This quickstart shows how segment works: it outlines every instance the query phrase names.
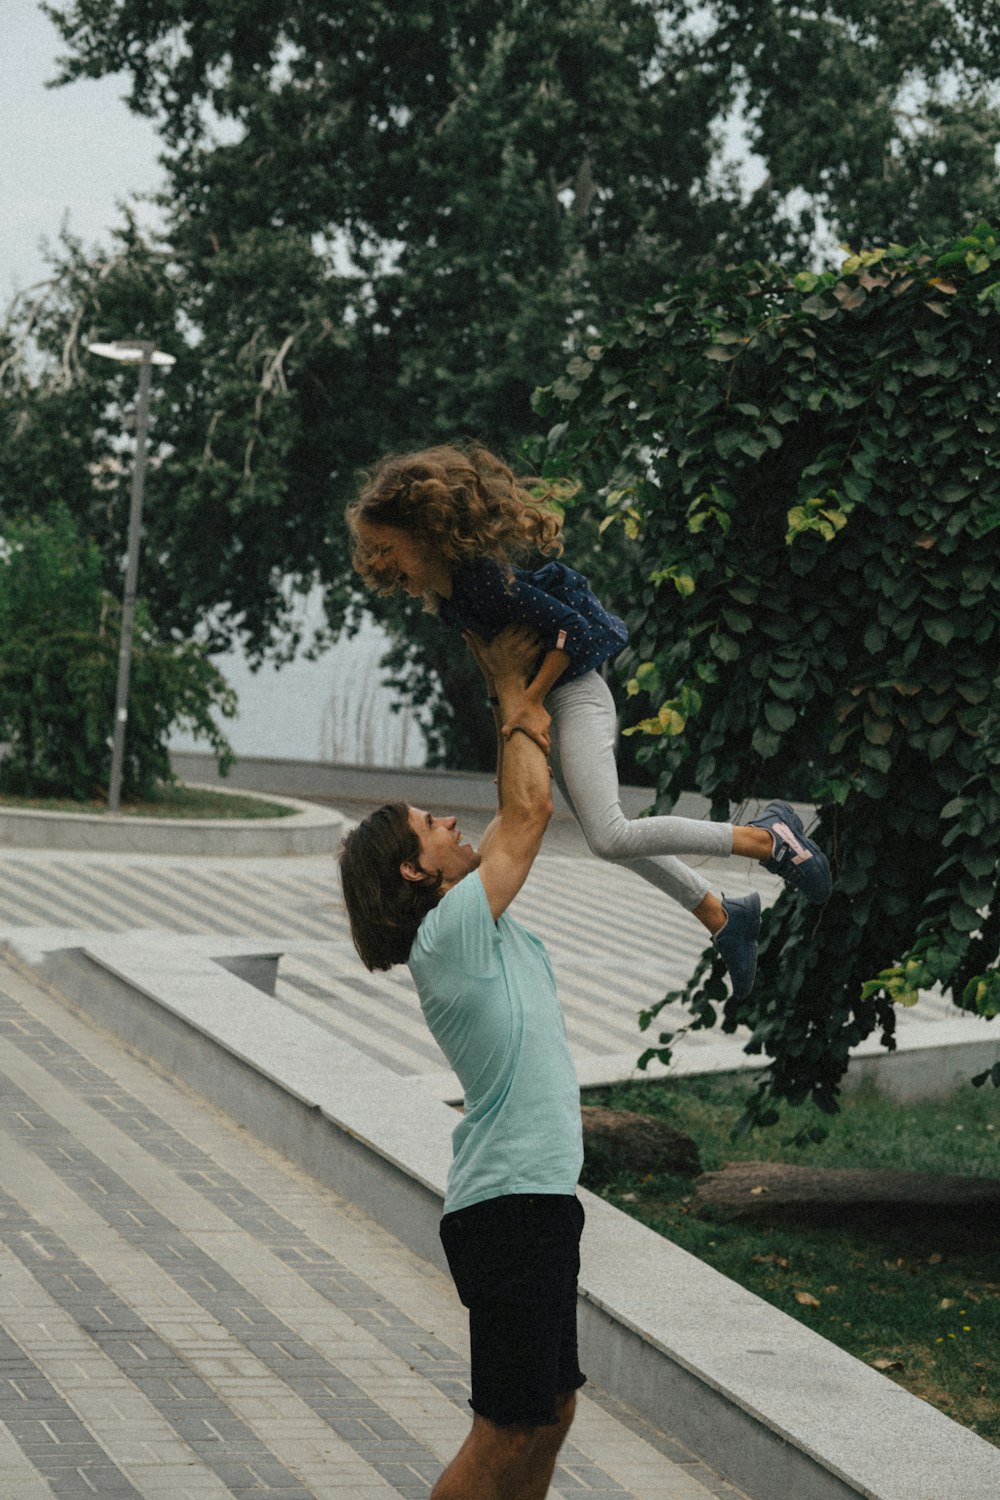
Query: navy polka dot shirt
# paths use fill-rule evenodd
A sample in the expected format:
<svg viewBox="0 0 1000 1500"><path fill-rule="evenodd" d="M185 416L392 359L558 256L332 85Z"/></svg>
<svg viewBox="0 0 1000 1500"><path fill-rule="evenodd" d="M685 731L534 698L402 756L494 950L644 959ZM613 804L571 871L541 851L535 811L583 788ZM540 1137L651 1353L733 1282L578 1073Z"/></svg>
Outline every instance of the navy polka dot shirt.
<svg viewBox="0 0 1000 1500"><path fill-rule="evenodd" d="M456 568L452 576L453 593L450 599L440 599L439 614L443 622L457 631L470 629L489 643L508 624L525 624L537 630L544 641L544 651L564 650L571 660L559 681L566 681L581 676L621 652L629 635L622 620L606 611L581 574L553 559L535 571L514 568L510 579L495 561L486 558Z"/></svg>

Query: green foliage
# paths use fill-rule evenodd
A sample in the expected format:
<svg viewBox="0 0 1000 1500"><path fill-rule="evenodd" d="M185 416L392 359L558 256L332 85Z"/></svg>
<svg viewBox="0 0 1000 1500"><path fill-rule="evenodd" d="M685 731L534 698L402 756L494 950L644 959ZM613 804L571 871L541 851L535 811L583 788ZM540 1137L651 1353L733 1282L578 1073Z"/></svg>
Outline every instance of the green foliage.
<svg viewBox="0 0 1000 1500"><path fill-rule="evenodd" d="M81 349L91 339L150 336L179 358L158 400L158 503L147 516L149 605L162 630L185 635L207 626L214 649L239 641L253 654L289 654L301 646L293 591L323 583L333 633L351 616L353 587L341 517L357 471L385 451L470 434L511 454L536 431L530 391L560 374L569 350L584 366L593 328L623 314L689 267L751 257L804 257L820 226L872 240L941 234L995 207L1000 27L978 0L865 0L801 6L793 0L536 0L427 0L420 5L368 0L60 0L46 6L67 42L63 79L125 74L135 107L157 122L164 148L163 236L149 240L126 218L113 253L88 256L70 242L56 256L53 285L21 301L0 338L0 502L6 512L61 497L101 545L110 587L124 531L122 485L94 494L90 464L107 462L134 389L134 372L99 371ZM435 703L434 753L474 754L432 660L401 637L392 666L404 692ZM750 191L730 159L733 126L761 163L761 183ZM446 677L463 679L459 645L448 641Z"/></svg>
<svg viewBox="0 0 1000 1500"><path fill-rule="evenodd" d="M118 664L120 608L103 587L101 554L93 541L81 539L67 511L56 508L47 520L36 518L5 523L0 549L0 636L5 644L0 662L0 791L29 796L65 796L85 801L105 786L110 764L109 737L113 722ZM235 697L199 645L158 640L144 602L137 603L122 791L126 798L150 796L159 784L172 781L166 737L175 725L190 728L209 740L223 770L232 762L231 750L212 717L212 709L231 716L235 711Z"/></svg>
<svg viewBox="0 0 1000 1500"><path fill-rule="evenodd" d="M937 983L964 1009L991 1019L1000 1008L998 867L1000 804L1000 577L995 562L1000 519L1000 393L995 372L1000 326L1000 236L986 223L938 248L893 246L849 257L839 272L797 275L758 263L688 278L676 290L595 340L570 392L553 387L538 396L539 411L553 422L559 466L570 466L633 536L615 597L628 601L633 652L625 667L636 688L654 692L647 750L665 803L690 786L711 797L716 817L750 797L796 793L819 804L818 839L833 855L834 895L820 913L787 892L764 918L757 984L748 1002L729 1000L720 963L707 953L683 996L698 1026L751 1027L749 1050L775 1059L745 1123L773 1123L775 1100L812 1100L833 1112L850 1049L875 1032L892 1047L896 1006ZM644 1057L670 1054L667 1036Z"/></svg>

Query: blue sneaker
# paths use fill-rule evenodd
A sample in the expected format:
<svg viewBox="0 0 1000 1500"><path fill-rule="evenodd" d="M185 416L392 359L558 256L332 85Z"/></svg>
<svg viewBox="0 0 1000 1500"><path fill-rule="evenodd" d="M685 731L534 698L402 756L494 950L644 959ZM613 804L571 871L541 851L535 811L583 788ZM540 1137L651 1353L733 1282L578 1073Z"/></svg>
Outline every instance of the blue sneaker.
<svg viewBox="0 0 1000 1500"><path fill-rule="evenodd" d="M830 897L832 882L828 860L815 842L806 835L802 821L788 803L778 800L769 803L760 817L751 821L749 826L765 828L772 834L775 844L773 855L759 862L768 870L777 875L815 904L823 904Z"/></svg>
<svg viewBox="0 0 1000 1500"><path fill-rule="evenodd" d="M722 904L727 914L727 923L712 938L712 943L723 960L730 975L733 999L744 1000L751 992L755 979L757 960L757 940L759 932L761 905L759 895L754 891L743 897L730 899L722 896Z"/></svg>

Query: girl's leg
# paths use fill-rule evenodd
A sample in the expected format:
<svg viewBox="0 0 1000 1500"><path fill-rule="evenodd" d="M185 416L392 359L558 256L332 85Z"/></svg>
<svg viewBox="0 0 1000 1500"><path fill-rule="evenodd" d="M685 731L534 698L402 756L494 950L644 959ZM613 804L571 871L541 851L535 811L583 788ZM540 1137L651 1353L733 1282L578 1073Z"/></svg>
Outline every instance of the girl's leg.
<svg viewBox="0 0 1000 1500"><path fill-rule="evenodd" d="M710 892L709 883L674 856L677 852L728 856L733 853L733 825L667 816L627 820L622 810L615 753L616 718L613 698L604 680L594 672L554 688L545 702L553 718L552 761L556 780L592 851L599 857L627 866L690 911L701 905Z"/></svg>
<svg viewBox="0 0 1000 1500"><path fill-rule="evenodd" d="M620 861L624 866L652 884L687 910L694 912L711 894L710 885L702 876L671 855ZM562 775L555 740L553 736L552 763L553 775L571 813L584 832L582 820L578 812L571 793Z"/></svg>

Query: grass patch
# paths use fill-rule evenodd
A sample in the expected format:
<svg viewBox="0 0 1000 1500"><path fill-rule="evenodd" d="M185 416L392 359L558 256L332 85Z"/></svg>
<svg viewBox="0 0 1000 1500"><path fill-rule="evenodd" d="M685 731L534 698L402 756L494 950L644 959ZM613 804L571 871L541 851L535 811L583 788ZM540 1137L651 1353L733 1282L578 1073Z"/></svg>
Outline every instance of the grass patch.
<svg viewBox="0 0 1000 1500"><path fill-rule="evenodd" d="M259 819L285 817L295 810L259 797L174 785L165 784L147 801L121 803L120 815L195 820L224 819ZM26 798L0 794L0 808L84 814L105 814L107 802L103 799L83 801L66 798Z"/></svg>
<svg viewBox="0 0 1000 1500"><path fill-rule="evenodd" d="M883 1373L992 1443L1000 1445L1000 1273L996 1235L986 1245L955 1221L934 1229L900 1226L892 1229L729 1225L697 1218L691 1212L691 1180L658 1174L639 1176L595 1160L584 1167L584 1185L865 1362L888 1361ZM706 1172L737 1160L765 1160L819 1167L864 1167L1000 1177L1000 1104L994 1089L964 1086L947 1099L901 1104L869 1087L846 1095L838 1117L816 1117L830 1132L823 1144L798 1147L789 1141L809 1107L796 1112L794 1127L781 1125L736 1142L728 1134L742 1113L752 1085L734 1078L705 1077L624 1085L586 1092L584 1101L656 1115L696 1139ZM796 1293L808 1294L818 1306L798 1302Z"/></svg>

